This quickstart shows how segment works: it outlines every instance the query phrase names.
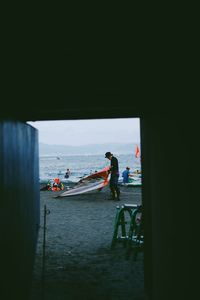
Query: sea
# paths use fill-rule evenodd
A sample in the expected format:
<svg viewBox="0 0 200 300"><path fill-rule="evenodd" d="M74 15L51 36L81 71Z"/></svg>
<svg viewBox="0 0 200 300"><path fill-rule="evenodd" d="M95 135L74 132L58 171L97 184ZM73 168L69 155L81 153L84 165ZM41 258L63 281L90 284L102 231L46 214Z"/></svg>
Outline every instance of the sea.
<svg viewBox="0 0 200 300"><path fill-rule="evenodd" d="M92 154L88 155L61 155L57 156L53 155L44 155L39 157L39 171L40 183L45 183L52 180L57 177L63 182L72 182L76 183L83 177L95 172L95 171L99 171L106 167L110 166L110 161L103 156L105 155L97 155ZM119 154L114 156L118 157L119 166L119 170L120 174L119 181L123 180L122 179L122 173L128 165L130 168L130 173L137 170L141 171L141 165L140 158L136 158L133 154ZM65 174L68 168L72 172L68 179L65 178Z"/></svg>

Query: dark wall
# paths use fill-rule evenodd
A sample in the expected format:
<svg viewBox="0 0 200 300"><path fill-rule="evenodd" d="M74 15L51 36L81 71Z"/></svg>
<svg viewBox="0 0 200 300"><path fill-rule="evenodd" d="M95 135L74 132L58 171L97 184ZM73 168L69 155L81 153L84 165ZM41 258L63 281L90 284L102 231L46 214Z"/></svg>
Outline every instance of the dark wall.
<svg viewBox="0 0 200 300"><path fill-rule="evenodd" d="M0 189L1 193L0 210L0 261L1 287L0 289L1 299L28 299L28 295L30 288L35 249L36 249L37 235L39 224L39 171L38 148L38 132L30 126L20 122L9 121L5 122L1 121L0 124Z"/></svg>
<svg viewBox="0 0 200 300"><path fill-rule="evenodd" d="M198 231L194 224L195 217L197 209L197 186L195 185L196 163L195 148L197 143L195 134L197 127L196 119L188 115L171 117L158 116L143 118L141 120L143 172L143 200L145 208L145 285L151 300L180 299L189 299L194 298L199 286L195 283L197 278L197 264L198 256L195 235L198 236Z"/></svg>
<svg viewBox="0 0 200 300"><path fill-rule="evenodd" d="M113 110L110 105L106 108L100 109L93 104L89 111L82 106L74 107L74 115L65 105L64 113L61 108L53 112L47 109L42 117L43 110L38 106L38 119L51 119L52 114L55 119L73 117L80 119L86 117L85 112L91 118L114 116L123 117L141 117L142 162L143 176L142 192L145 217L145 289L149 300L190 299L198 290L197 275L197 263L199 255L197 250L199 233L198 232L198 225L194 226L198 218L197 202L199 186L197 172L198 153L197 149L198 135L198 122L194 115L187 114L147 113L141 109L137 115L131 104L124 107L124 102ZM30 280L37 233L36 231L39 219L38 163L37 132L31 127L19 122L2 122L0 127L1 137L0 167L2 197L1 198L1 249L1 272L4 277L3 290L13 291L17 294L27 293L30 286Z"/></svg>
<svg viewBox="0 0 200 300"><path fill-rule="evenodd" d="M143 199L145 207L145 283L148 294L153 300L174 299L190 299L195 290L195 277L194 273L197 259L198 225L192 226L198 215L194 218L194 212L198 212L195 201L199 198L199 177L197 163L199 155L197 146L199 135L197 120L199 112L196 105L196 73L193 69L196 65L195 57L196 40L192 35L193 29L189 31L189 36L175 25L171 31L166 21L167 29L160 23L151 30L152 21L146 25L142 33L127 25L123 28L118 14L109 14L108 20L114 27L108 26L106 22L100 22L100 28L91 33L92 25L85 30L83 21L76 31L70 25L60 38L52 39L52 31L49 38L39 29L36 35L29 33L19 39L21 30L17 30L17 42L13 44L13 38L9 38L4 45L6 50L4 56L5 66L2 86L5 90L1 105L0 118L25 121L117 117L141 117L143 165ZM10 134L1 125L0 164L0 178L1 190L7 191L1 202L1 218L3 234L1 244L9 245L5 248L11 258L7 270L11 269L16 263L10 246L16 245L16 257L20 256L19 249L25 247L17 244L20 239L15 240L15 236L19 236L23 244L22 232L31 226L25 226L29 206L24 205L28 200L32 203L35 192L32 184L35 179L33 165L26 169L24 158L30 157L23 145L15 142L22 140L20 132L21 125L17 123L8 123ZM25 193L23 181L18 176L18 171L29 176L25 179L30 185ZM10 177L15 172L15 182L11 184ZM117 21L112 22L112 15L117 16ZM102 30L103 23L106 28ZM16 21L11 33L16 26ZM117 30L116 23L120 26ZM34 193L29 193L32 188Z"/></svg>

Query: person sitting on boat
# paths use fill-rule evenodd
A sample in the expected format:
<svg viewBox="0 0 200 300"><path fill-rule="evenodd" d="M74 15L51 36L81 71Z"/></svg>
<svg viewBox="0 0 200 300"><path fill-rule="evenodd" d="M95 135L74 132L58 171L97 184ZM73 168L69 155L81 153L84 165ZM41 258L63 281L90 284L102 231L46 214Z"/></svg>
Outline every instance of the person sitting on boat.
<svg viewBox="0 0 200 300"><path fill-rule="evenodd" d="M129 183L129 177L130 177L134 176L130 173L130 167L125 167L127 168L123 171L122 175L123 179L123 184Z"/></svg>
<svg viewBox="0 0 200 300"><path fill-rule="evenodd" d="M127 168L123 171L122 175L123 179L123 183L125 184L129 182L130 167L125 167Z"/></svg>

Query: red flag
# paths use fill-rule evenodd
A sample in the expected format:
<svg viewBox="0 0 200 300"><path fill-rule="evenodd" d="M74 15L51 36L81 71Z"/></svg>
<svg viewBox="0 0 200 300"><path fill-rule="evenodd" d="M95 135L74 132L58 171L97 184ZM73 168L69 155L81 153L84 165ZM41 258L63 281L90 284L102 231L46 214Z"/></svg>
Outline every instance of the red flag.
<svg viewBox="0 0 200 300"><path fill-rule="evenodd" d="M136 146L135 155L135 156L137 159L140 155L140 151L138 146Z"/></svg>

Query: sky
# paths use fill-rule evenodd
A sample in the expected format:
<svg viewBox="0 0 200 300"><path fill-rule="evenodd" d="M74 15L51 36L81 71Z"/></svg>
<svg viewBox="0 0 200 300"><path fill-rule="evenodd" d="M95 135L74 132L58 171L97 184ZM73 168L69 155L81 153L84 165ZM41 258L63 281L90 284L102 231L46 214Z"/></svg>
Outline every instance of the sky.
<svg viewBox="0 0 200 300"><path fill-rule="evenodd" d="M43 143L51 145L71 145L75 146L93 144L116 143L127 143L140 142L140 122L139 118L123 118L119 119L105 119L83 120L50 121L46 121L26 122L34 127L38 129L39 137L39 143Z"/></svg>

